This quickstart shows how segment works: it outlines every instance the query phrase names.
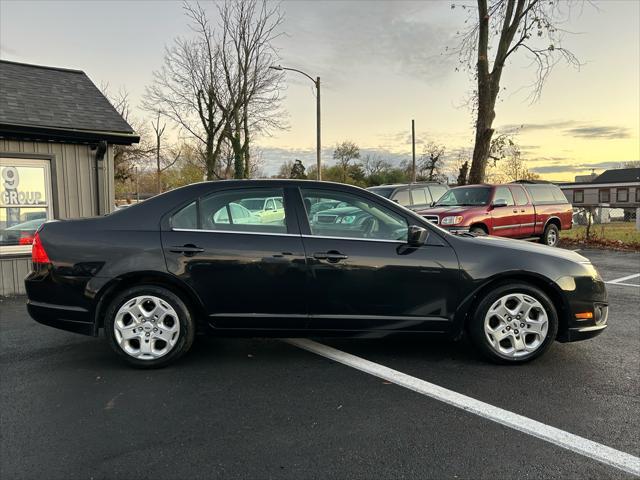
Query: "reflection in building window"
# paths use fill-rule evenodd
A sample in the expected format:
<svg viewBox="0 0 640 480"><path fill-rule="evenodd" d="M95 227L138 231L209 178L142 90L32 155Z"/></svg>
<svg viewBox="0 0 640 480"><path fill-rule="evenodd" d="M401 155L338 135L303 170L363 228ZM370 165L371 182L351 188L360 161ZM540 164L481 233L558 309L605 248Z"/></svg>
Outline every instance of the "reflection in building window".
<svg viewBox="0 0 640 480"><path fill-rule="evenodd" d="M50 165L48 160L0 158L0 244L3 254L26 253L30 252L31 244L36 231L45 221L52 218Z"/></svg>

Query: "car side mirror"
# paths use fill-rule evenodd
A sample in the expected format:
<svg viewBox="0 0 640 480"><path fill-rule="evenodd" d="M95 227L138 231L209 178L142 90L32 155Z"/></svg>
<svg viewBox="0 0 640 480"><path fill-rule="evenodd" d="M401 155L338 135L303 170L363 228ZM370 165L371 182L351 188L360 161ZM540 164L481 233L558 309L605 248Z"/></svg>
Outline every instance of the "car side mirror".
<svg viewBox="0 0 640 480"><path fill-rule="evenodd" d="M421 246L425 244L428 236L428 230L422 227L415 225L413 225L408 227L408 244L412 246L417 247Z"/></svg>
<svg viewBox="0 0 640 480"><path fill-rule="evenodd" d="M502 207L506 207L507 205L507 204L506 200L502 199L496 199L492 204L494 208Z"/></svg>

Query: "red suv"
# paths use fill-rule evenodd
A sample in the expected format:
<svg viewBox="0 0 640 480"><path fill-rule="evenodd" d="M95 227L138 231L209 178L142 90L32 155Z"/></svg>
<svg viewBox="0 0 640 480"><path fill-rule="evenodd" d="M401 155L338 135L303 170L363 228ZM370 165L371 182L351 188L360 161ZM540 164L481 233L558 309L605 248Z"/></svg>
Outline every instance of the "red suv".
<svg viewBox="0 0 640 480"><path fill-rule="evenodd" d="M456 187L449 190L431 207L417 212L428 220L454 233L470 232L485 235L492 235L515 238L539 238L540 242L555 247L559 240L559 231L572 228L572 207L558 186L550 184L513 184L497 185L476 185Z"/></svg>

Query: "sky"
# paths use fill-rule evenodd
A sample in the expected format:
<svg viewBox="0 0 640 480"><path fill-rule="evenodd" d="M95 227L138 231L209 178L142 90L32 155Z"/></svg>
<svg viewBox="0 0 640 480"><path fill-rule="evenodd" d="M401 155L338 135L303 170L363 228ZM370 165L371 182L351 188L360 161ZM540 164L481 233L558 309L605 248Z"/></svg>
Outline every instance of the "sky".
<svg viewBox="0 0 640 480"><path fill-rule="evenodd" d="M456 33L465 27L462 8L451 8L452 1L364 1L313 1L291 0L280 3L285 16L281 35L276 42L281 65L303 70L322 81L323 160L330 164L333 147L344 139L354 141L364 154L375 153L396 163L411 158L410 127L415 118L418 155L427 141L445 144L452 157L473 146L473 119L467 101L474 85L467 72L457 71L458 58L445 50L456 45ZM549 180L572 180L575 175L601 171L624 162L640 160L640 0L602 0L572 9L563 45L573 50L582 64L579 69L559 64L549 78L539 101L531 103L528 88L535 76L524 57L515 57L505 69L494 125L498 132L515 131L528 167ZM161 66L165 47L176 37L191 35L179 1L53 1L0 0L0 59L84 70L97 86L107 82L113 91L125 86L134 106L138 106L154 71ZM256 140L265 174L273 174L284 161L299 158L308 166L315 164L315 97L311 81L290 71L285 77L283 105L289 127ZM202 2L215 21L216 11L213 1Z"/></svg>

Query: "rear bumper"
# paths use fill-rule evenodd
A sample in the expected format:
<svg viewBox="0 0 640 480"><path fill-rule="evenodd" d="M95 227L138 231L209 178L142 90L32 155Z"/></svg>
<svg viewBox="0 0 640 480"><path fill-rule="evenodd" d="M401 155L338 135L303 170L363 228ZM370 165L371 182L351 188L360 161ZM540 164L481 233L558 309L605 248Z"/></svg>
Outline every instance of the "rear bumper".
<svg viewBox="0 0 640 480"><path fill-rule="evenodd" d="M69 331L86 335L95 335L94 325L88 310L80 307L52 304L28 300L27 305L27 309L30 316L36 321L45 325Z"/></svg>

